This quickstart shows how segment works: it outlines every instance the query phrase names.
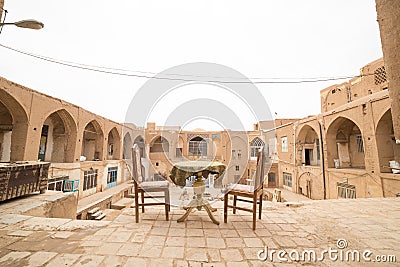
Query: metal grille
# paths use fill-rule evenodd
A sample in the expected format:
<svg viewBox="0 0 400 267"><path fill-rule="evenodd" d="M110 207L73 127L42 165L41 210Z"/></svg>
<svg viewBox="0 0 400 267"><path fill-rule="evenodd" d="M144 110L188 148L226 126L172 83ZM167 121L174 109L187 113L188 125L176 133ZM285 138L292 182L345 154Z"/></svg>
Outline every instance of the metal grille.
<svg viewBox="0 0 400 267"><path fill-rule="evenodd" d="M346 198L355 199L356 197L356 187L353 185L348 184L346 183L342 183L338 182L337 184L338 194L338 198Z"/></svg>
<svg viewBox="0 0 400 267"><path fill-rule="evenodd" d="M386 71L384 66L381 67L375 70L374 75L375 80L375 84L378 85L383 83L387 81L386 75Z"/></svg>
<svg viewBox="0 0 400 267"><path fill-rule="evenodd" d="M362 153L364 153L364 149L362 135L356 135L357 148L357 152Z"/></svg>
<svg viewBox="0 0 400 267"><path fill-rule="evenodd" d="M93 188L97 186L97 183L98 169L94 170L92 170L86 171L84 173L84 179L83 190L85 190Z"/></svg>
<svg viewBox="0 0 400 267"><path fill-rule="evenodd" d="M285 173L284 171L283 176L283 181L285 186L292 187L292 174L289 173Z"/></svg>

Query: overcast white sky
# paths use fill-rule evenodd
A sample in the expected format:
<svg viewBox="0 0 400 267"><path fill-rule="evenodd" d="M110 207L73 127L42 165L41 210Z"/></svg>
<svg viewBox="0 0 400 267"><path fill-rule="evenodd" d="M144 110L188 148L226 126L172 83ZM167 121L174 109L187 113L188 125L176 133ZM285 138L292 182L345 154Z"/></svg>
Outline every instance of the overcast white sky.
<svg viewBox="0 0 400 267"><path fill-rule="evenodd" d="M19 0L5 0L4 8L8 10L7 21L11 22L23 19L33 18L42 21L45 25L44 29L37 31L8 26L3 28L0 43L14 48L49 57L87 64L157 73L174 66L191 62L211 62L226 65L250 77L287 77L292 78L331 77L358 74L359 68L382 56L381 47L374 0L322 0L204 1L144 1L122 0L117 1L89 0L52 1L48 0L27 1ZM0 48L0 76L47 94L63 99L118 122L123 122L126 110L134 94L144 83L146 79L103 74L56 65ZM292 117L303 117L320 112L319 91L336 82L325 82L312 84L263 84L258 87L267 100L272 113L278 113L277 118Z"/></svg>

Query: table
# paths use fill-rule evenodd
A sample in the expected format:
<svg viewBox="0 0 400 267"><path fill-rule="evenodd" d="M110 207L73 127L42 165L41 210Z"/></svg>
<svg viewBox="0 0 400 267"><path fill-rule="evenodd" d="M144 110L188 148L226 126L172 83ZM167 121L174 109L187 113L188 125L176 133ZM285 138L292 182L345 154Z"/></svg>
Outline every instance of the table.
<svg viewBox="0 0 400 267"><path fill-rule="evenodd" d="M200 211L203 207L205 209L212 222L219 225L219 223L212 214L212 212L218 210L212 207L207 200L202 197L206 187L202 176L207 177L209 173L216 174L222 174L225 170L225 165L221 163L217 162L203 161L187 161L174 164L170 177L173 182L178 185L182 186L186 186L186 178L191 176L196 175L196 179L192 185L195 195L194 199L191 201L187 207L185 207L186 211L184 215L176 221L181 222L185 221L193 209L196 208Z"/></svg>

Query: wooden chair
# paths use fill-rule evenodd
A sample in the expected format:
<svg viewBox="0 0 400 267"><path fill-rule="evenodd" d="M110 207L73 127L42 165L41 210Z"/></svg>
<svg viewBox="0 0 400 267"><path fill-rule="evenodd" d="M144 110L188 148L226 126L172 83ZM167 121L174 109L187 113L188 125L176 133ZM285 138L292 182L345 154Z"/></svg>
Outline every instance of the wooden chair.
<svg viewBox="0 0 400 267"><path fill-rule="evenodd" d="M170 201L169 190L169 181L144 181L143 171L143 167L141 163L140 149L135 143L132 150L132 163L133 161L132 175L134 186L135 211L136 223L140 222L139 221L139 207L142 207L143 214L145 211L144 207L154 205L165 205L166 220L169 220ZM145 199L144 194L147 192L164 192L164 202L160 202L146 203L144 201ZM139 193L141 196L141 203L139 203Z"/></svg>
<svg viewBox="0 0 400 267"><path fill-rule="evenodd" d="M252 184L250 185L236 184L230 188L224 196L224 222L227 223L228 207L233 209L233 214L236 214L236 209L251 212L253 215L253 223L252 227L254 231L256 228L257 204L259 204L259 219L261 219L262 208L263 188L265 158L264 151L263 147L258 153L257 162L257 166L256 171L253 177ZM252 209L239 206L237 206L237 201L252 203L253 205ZM233 195L233 205L229 205L229 195Z"/></svg>

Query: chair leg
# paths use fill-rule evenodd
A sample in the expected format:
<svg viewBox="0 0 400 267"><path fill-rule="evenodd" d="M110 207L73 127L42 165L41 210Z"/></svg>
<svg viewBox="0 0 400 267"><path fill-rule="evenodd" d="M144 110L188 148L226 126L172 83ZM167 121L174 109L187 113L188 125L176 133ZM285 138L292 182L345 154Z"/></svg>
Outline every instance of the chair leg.
<svg viewBox="0 0 400 267"><path fill-rule="evenodd" d="M169 221L169 217L170 203L169 191L168 189L164 191L164 196L165 206L166 220Z"/></svg>
<svg viewBox="0 0 400 267"><path fill-rule="evenodd" d="M224 196L224 223L227 223L228 207L228 194L227 192Z"/></svg>
<svg viewBox="0 0 400 267"><path fill-rule="evenodd" d="M137 224L139 221L139 202L138 204L139 200L138 201L139 197L138 195L139 193L136 189L135 192L135 199L134 197L135 203L135 219Z"/></svg>
<svg viewBox="0 0 400 267"><path fill-rule="evenodd" d="M259 200L260 201L259 206L259 218L261 221L262 208L263 194L261 194Z"/></svg>
<svg viewBox="0 0 400 267"><path fill-rule="evenodd" d="M236 209L237 197L238 196L234 195L233 204L234 208L233 206L233 214L236 214Z"/></svg>
<svg viewBox="0 0 400 267"><path fill-rule="evenodd" d="M256 193L253 197L253 227L252 227L254 231L256 228L256 221L257 215L256 217L257 213L257 196Z"/></svg>
<svg viewBox="0 0 400 267"><path fill-rule="evenodd" d="M144 191L142 191L141 194L141 203L144 204ZM142 213L144 213L145 212L144 205L142 205Z"/></svg>

